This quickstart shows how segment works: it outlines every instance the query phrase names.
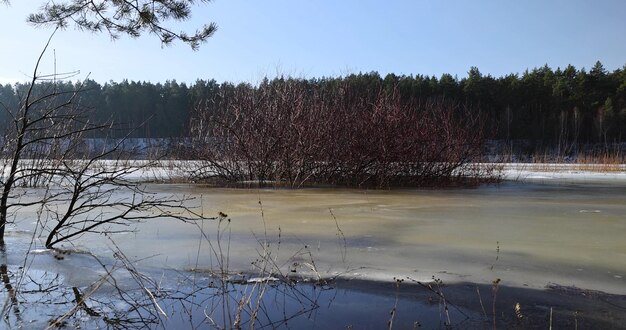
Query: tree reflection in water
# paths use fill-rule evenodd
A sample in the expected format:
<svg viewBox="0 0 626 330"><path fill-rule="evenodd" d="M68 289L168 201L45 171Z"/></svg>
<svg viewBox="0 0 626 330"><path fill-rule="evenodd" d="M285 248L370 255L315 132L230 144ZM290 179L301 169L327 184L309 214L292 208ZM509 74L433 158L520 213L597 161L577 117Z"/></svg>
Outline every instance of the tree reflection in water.
<svg viewBox="0 0 626 330"><path fill-rule="evenodd" d="M7 252L2 248L2 261L0 273L4 288L3 293L2 319L7 328L21 327L48 328L67 327L124 329L135 328L176 328L204 326L219 328L237 328L274 327L285 325L292 319L303 316L310 318L313 311L319 307L317 300L329 288L322 280L318 284L301 286L295 278L284 277L280 278L261 273L253 276L229 273L226 269L218 271L164 271L159 275L155 276L139 271L123 252L118 249L109 260L88 254L101 268L99 278L89 285L80 287L69 285L61 273L48 270L40 270L29 267L7 265ZM58 256L72 251L49 250L44 253L56 256L59 262L70 262Z"/></svg>

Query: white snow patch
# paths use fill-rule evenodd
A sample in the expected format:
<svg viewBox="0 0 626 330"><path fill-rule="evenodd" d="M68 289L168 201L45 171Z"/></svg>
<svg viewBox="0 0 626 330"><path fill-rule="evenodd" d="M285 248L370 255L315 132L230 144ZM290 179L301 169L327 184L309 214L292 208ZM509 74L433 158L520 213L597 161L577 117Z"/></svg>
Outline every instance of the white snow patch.
<svg viewBox="0 0 626 330"><path fill-rule="evenodd" d="M261 283L274 282L279 281L279 279L274 277L269 276L267 277L257 277L251 278L247 280L247 283Z"/></svg>

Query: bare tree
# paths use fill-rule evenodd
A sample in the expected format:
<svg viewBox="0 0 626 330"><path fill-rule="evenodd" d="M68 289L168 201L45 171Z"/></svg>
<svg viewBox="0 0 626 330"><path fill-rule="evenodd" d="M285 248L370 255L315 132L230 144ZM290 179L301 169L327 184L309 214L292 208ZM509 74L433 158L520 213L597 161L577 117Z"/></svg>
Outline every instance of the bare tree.
<svg viewBox="0 0 626 330"><path fill-rule="evenodd" d="M112 225L126 225L130 222L166 216L183 220L202 218L190 211L185 205L188 200L183 197L163 197L149 193L136 178L151 162L135 162L119 151L125 140L121 139L112 144L105 143L103 147L90 149L84 142L85 136L96 131L102 133L114 127L109 123L91 123L90 110L80 106L79 97L82 90L82 84L70 90L60 90L56 79L65 77L56 73L48 76L39 74L39 64L48 45L46 45L37 62L30 85L23 95L18 109L4 108L12 120L5 133L0 159L2 168L0 176L0 244L4 244L4 233L8 222L24 207L39 205L43 211L39 223L46 234L45 246L50 249L57 243L74 239L86 233L100 233L101 229L110 232ZM23 187L32 187L41 189L23 189Z"/></svg>
<svg viewBox="0 0 626 330"><path fill-rule="evenodd" d="M12 209L26 206L31 203L8 203L12 199L19 199L15 194L16 186L26 185L30 182L37 181L43 177L55 174L57 162L51 159L60 146L58 142L72 134L68 131L64 132L68 125L72 125L72 118L67 114L66 109L75 99L75 93L56 90L53 84L36 89L38 81L56 76L39 76L39 64L50 41L48 43L38 58L30 85L21 99L18 109L11 109L5 106L3 108L11 119L11 124L7 127L3 140L4 144L2 150L2 171L0 179L1 192L0 199L0 243L4 244L4 234L9 215ZM35 159L35 163L27 161ZM86 125L85 130L90 128Z"/></svg>

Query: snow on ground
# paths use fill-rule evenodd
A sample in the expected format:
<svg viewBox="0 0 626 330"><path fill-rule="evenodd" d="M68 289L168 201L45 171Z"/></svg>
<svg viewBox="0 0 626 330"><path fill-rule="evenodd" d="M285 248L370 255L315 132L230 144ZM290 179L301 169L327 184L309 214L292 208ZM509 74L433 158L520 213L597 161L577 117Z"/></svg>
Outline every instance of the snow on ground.
<svg viewBox="0 0 626 330"><path fill-rule="evenodd" d="M555 164L533 163L508 163L502 164L502 178L505 180L527 182L557 182L588 183L626 183L626 164L616 165L592 164Z"/></svg>
<svg viewBox="0 0 626 330"><path fill-rule="evenodd" d="M616 165L592 164L516 163L495 164L501 167L501 176L503 180L526 182L546 182L599 183L626 183L626 164ZM132 180L153 181L185 180L188 173L201 166L201 162L195 161L186 161L171 160L157 162L145 167L146 161L134 161L139 169L126 177ZM489 167L494 164L484 164Z"/></svg>
<svg viewBox="0 0 626 330"><path fill-rule="evenodd" d="M501 179L509 181L530 182L595 183L626 183L626 164L597 164L533 163L484 163L485 168L494 167L500 169ZM190 176L204 165L202 161L178 160L162 160L158 161L138 160L117 161L113 160L102 160L93 165L95 170L105 168L109 170L124 168L124 178L131 181L150 182L160 182L183 181L189 180ZM4 168L5 176L8 169Z"/></svg>

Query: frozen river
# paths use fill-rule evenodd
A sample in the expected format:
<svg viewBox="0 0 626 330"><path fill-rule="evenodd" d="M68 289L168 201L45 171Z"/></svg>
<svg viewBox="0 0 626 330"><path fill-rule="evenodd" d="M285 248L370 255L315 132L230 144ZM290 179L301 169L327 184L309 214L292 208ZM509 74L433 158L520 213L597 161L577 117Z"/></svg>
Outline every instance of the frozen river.
<svg viewBox="0 0 626 330"><path fill-rule="evenodd" d="M294 190L280 189L228 189L189 185L150 184L149 190L163 196L188 196L195 211L221 220L206 220L190 224L170 219L149 220L130 227L135 232L112 234L112 239L138 268L161 277L161 281L174 283L175 274L208 274L220 268L232 275L254 277L258 270L260 258L284 275L348 279L357 285L341 289L317 306L336 306L318 309L319 323L312 323L310 314L295 325L314 328L322 324L359 326L365 310L375 324L384 325L399 292L371 281L391 282L397 279L427 283L435 278L452 287L446 295L455 297L472 321L491 322L479 297L488 304L493 281L500 278L502 310L508 309L509 320L502 315L502 325L507 326L515 319L512 308L518 301L545 328L545 316L553 311L551 305L560 306L562 326L578 325L574 310L588 309L586 324L614 326L624 321L619 316L626 287L626 184L618 182L551 182L513 182L469 188L440 189L368 190L315 188ZM31 249L30 269L58 273L67 287L85 287L98 281L103 272L93 259L80 253L67 255L60 261L50 252L42 252L38 239L30 246L32 217L19 218L8 232L6 258L10 273L23 264L23 249ZM100 234L82 236L71 248L90 251L106 263L111 261L112 243ZM398 307L400 327L410 326L416 319L411 304L431 301L432 297L417 297L404 290ZM418 308L427 327L435 327L445 320L437 306L427 303ZM352 308L364 295L371 301L358 309ZM606 314L604 302L609 300L613 312ZM453 319L464 321L459 313Z"/></svg>
<svg viewBox="0 0 626 330"><path fill-rule="evenodd" d="M312 256L318 273L324 276L340 275L350 278L386 280L407 276L421 280L429 280L434 276L445 281L464 281L487 283L499 278L508 285L541 288L552 283L622 294L626 293L626 187L620 185L570 184L505 183L471 189L370 191L343 189L313 189L291 190L257 189L220 189L181 185L155 185L150 188L164 194L183 194L195 196L205 215L216 216L222 211L231 221L222 221L222 254L228 254L230 271L252 272L250 264L262 249L262 243L267 242L277 263L287 270L295 262L306 260ZM206 240L201 242L197 227L170 220L157 220L139 224L137 234L117 235L115 240L122 248L138 258L152 257L142 261L147 265L178 269L215 267L215 258L217 221L206 221L202 226L214 244L210 247Z"/></svg>

